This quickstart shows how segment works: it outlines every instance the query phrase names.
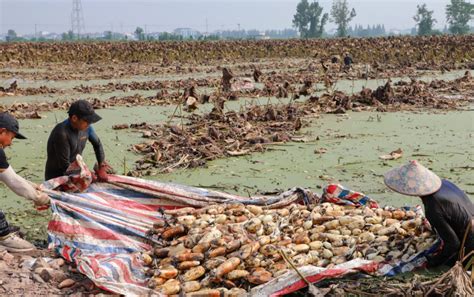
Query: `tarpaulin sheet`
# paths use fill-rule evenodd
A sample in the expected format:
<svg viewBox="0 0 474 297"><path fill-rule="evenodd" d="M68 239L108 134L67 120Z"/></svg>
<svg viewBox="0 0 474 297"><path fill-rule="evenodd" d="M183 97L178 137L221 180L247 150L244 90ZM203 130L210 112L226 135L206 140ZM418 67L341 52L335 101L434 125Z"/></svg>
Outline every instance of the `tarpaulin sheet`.
<svg viewBox="0 0 474 297"><path fill-rule="evenodd" d="M144 274L144 267L140 259L140 252L151 249L146 234L157 221L161 220L159 209L174 209L196 204L204 206L217 201L224 203L238 203L283 206L301 201L309 204L319 198L301 189L290 190L278 196L249 198L211 190L170 183L166 183L116 175L111 175L107 183L91 183L92 175L79 156L68 170L69 175L47 181L42 185L51 198L52 218L48 226L48 236L49 246L68 261L76 263L79 270L101 288L117 293L128 295L142 295L150 292L146 286L147 278ZM76 192L65 192L64 189Z"/></svg>
<svg viewBox="0 0 474 297"><path fill-rule="evenodd" d="M146 286L147 280L139 253L150 249L146 234L156 221L161 220L159 208L170 209L182 207L182 203L173 201L172 197L180 197L184 199L187 195L193 199L224 195L228 201L250 199L219 192L169 183L165 183L121 176L113 176L110 183L94 183L83 193L70 193L55 191L47 191L52 199L51 204L53 215L48 227L49 246L66 259L77 264L78 270L92 280L98 287L127 296L148 294L150 290ZM315 281L330 277L339 277L351 272L364 270L384 275L392 275L396 273L411 270L423 264L426 251L413 257L406 263L391 263L379 264L365 260L351 261L330 269L313 267L308 270L308 279ZM273 281L256 289L268 295L280 295L295 291L306 285L290 272L280 277L288 277L285 282ZM59 183L72 181L65 179L45 183L50 189L56 188ZM140 186L148 191L134 191L119 184ZM273 199L277 202L292 197L291 192ZM161 199L159 193L165 193L166 198ZM297 201L292 198L287 201Z"/></svg>

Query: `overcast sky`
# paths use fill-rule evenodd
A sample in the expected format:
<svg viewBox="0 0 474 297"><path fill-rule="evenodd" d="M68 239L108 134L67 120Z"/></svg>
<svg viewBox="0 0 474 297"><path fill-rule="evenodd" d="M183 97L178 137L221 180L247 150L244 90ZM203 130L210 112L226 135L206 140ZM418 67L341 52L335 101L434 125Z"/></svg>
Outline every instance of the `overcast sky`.
<svg viewBox="0 0 474 297"><path fill-rule="evenodd" d="M237 29L239 25L243 29L283 29L292 27L292 20L299 0L176 0L121 0L117 1L107 0L82 0L82 3L86 32L102 32L106 30L113 30L119 32L132 32L137 26L146 27L146 32L170 31L178 27L189 27L206 32L206 18L209 31ZM71 22L72 0L0 0L0 33L5 33L9 29L13 29L19 34L35 33L35 23L37 31L64 32L71 28ZM434 11L434 16L437 20L436 28L442 28L445 24L445 7L449 0L349 0L349 6L355 8L357 15L351 23L364 25L384 24L387 29L408 29L414 26L413 16L416 12L417 4L426 3L429 9ZM328 0L318 1L324 8L324 12L329 12L332 1ZM334 24L329 23L327 29L333 28Z"/></svg>

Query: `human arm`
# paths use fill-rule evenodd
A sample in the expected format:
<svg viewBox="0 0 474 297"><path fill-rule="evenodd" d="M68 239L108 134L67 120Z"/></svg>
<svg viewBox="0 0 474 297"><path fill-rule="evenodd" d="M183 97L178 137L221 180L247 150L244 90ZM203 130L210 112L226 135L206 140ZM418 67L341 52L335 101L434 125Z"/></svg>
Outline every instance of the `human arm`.
<svg viewBox="0 0 474 297"><path fill-rule="evenodd" d="M450 264L454 261L457 256L460 249L460 241L452 227L449 224L442 215L440 215L433 220L430 220L431 226L435 229L439 236L443 241L443 247L441 251L437 254L432 256L427 257L429 266L433 267L446 264Z"/></svg>
<svg viewBox="0 0 474 297"><path fill-rule="evenodd" d="M105 155L102 144L99 138L92 127L91 125L88 132L89 134L89 140L92 144L96 155L97 163L95 167L94 165L94 169L100 181L107 181L108 179L108 174L110 174L114 172L113 168L105 161Z"/></svg>
<svg viewBox="0 0 474 297"><path fill-rule="evenodd" d="M49 170L53 170L57 175L53 177L64 175L69 167L71 163L71 149L69 139L65 130L57 130L55 129L51 135L48 141L48 160L46 166L53 166ZM46 178L51 178L50 176ZM46 171L48 171L48 167Z"/></svg>
<svg viewBox="0 0 474 297"><path fill-rule="evenodd" d="M93 127L89 126L88 134L88 138L92 145L96 156L97 162L100 166L105 160L105 155L103 147L101 142Z"/></svg>
<svg viewBox="0 0 474 297"><path fill-rule="evenodd" d="M4 183L16 194L34 202L36 206L45 205L49 203L49 196L42 192L35 189L33 185L15 172L10 165L7 169L0 169L0 180Z"/></svg>

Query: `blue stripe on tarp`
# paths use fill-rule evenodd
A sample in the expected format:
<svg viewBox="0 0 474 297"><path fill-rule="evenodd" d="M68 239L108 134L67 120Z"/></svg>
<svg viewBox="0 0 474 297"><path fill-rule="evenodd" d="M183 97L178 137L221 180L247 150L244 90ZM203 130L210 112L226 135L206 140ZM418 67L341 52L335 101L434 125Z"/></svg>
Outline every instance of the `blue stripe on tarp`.
<svg viewBox="0 0 474 297"><path fill-rule="evenodd" d="M426 260L425 259L426 256L432 254L438 250L441 244L441 240L437 240L430 248L421 252L415 257L409 261L407 262L400 261L399 263L390 270L383 275L386 276L394 276L397 274L402 273L413 270L413 265L419 265L423 264ZM403 269L405 268L410 268L408 269Z"/></svg>
<svg viewBox="0 0 474 297"><path fill-rule="evenodd" d="M81 250L82 252L87 251L91 252L91 251L96 254L105 253L105 254L114 253L129 253L136 252L137 250L133 248L126 247L106 246L106 247L77 241L73 241L56 238L57 241L61 241L62 245Z"/></svg>
<svg viewBox="0 0 474 297"><path fill-rule="evenodd" d="M85 200L80 202L81 201L76 200L72 197L67 197L66 195L56 200L59 200L64 203L74 205L74 207L78 207L91 212L109 216L123 222L128 222L126 211L122 210L117 210L110 206L104 205L97 203L99 200L94 197L88 196L85 194L81 194L81 197L86 199L90 198L90 201ZM56 207L52 210L58 211L62 208L60 207ZM160 216L157 212L156 218L160 218Z"/></svg>
<svg viewBox="0 0 474 297"><path fill-rule="evenodd" d="M133 265L131 260L130 257L122 257L118 256L114 258L123 262L124 262L123 264L128 267L132 274L132 276L130 277L136 278L140 278L144 276L144 274L142 270L134 268L134 265ZM106 263L108 263L110 262L106 260L101 260L101 262L103 261L104 265Z"/></svg>
<svg viewBox="0 0 474 297"><path fill-rule="evenodd" d="M344 189L343 188L341 192L338 196L338 198L344 198L351 192L349 191Z"/></svg>
<svg viewBox="0 0 474 297"><path fill-rule="evenodd" d="M120 261L124 263L126 267L128 267L131 272L133 278L138 279L142 279L146 276L141 269L136 269L131 260L129 256L121 257L120 255L116 255L115 259ZM70 249L69 254L71 258L77 250L77 248L73 246L78 242L72 242L74 244L68 244L72 241L65 241L53 235L48 234L48 240L63 244L64 242ZM57 245L55 249L57 254L62 255L64 246L59 246ZM98 260L100 263L102 268L102 264L107 264L108 262L106 258L104 259ZM129 251L126 251L128 256ZM115 278L118 275L114 275Z"/></svg>
<svg viewBox="0 0 474 297"><path fill-rule="evenodd" d="M95 184L93 183L88 189L86 193L106 193L122 197L126 197L128 199L159 199L155 197L157 196L153 196L145 194L131 190L122 188L113 188Z"/></svg>
<svg viewBox="0 0 474 297"><path fill-rule="evenodd" d="M116 267L109 263L105 262L101 262L101 264L102 268L106 268L112 273L112 277L111 279L110 275L106 278L113 281L118 281L120 278L120 274L117 272Z"/></svg>
<svg viewBox="0 0 474 297"><path fill-rule="evenodd" d="M80 221L84 221L96 223L108 228L109 229L120 234L130 236L137 236L143 238L145 237L145 234L141 232L121 226L117 224L111 223L107 223L103 221L98 221L87 216L71 210L67 210L63 208L61 208L54 211L65 216L70 217L76 220ZM127 220L122 220L125 221Z"/></svg>
<svg viewBox="0 0 474 297"><path fill-rule="evenodd" d="M107 218L92 218L88 216L84 215L81 215L83 220L94 221L100 220L99 222L103 222L109 226L108 224L112 224L120 226L121 222L125 223L129 223L130 222L130 218L126 218L127 214L122 211L120 211L108 212L109 208L100 210L95 209L91 208L83 208L83 210L89 211L92 213L96 213L94 214L104 216ZM110 219L114 219L118 222L111 223L107 223L103 221L108 219ZM73 215L77 213L76 212L72 210L71 210L64 209L64 210ZM161 216L155 216L158 218ZM136 232L140 232L138 231L133 231ZM89 219L84 219L87 218ZM128 227L123 227L126 228ZM132 230L134 229L129 229Z"/></svg>

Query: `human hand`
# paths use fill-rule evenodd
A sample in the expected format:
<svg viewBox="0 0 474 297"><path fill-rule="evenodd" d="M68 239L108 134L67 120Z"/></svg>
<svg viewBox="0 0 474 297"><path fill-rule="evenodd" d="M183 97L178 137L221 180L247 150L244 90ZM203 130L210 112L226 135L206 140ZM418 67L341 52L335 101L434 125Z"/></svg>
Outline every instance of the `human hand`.
<svg viewBox="0 0 474 297"><path fill-rule="evenodd" d="M35 207L43 209L47 208L50 203L50 199L48 195L47 194L43 192L37 191L37 195L35 201L34 199L34 203Z"/></svg>

